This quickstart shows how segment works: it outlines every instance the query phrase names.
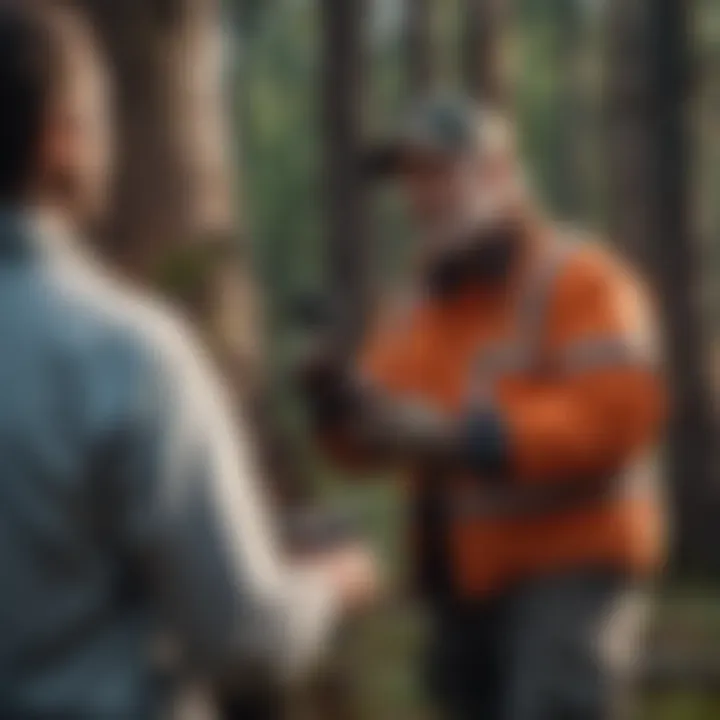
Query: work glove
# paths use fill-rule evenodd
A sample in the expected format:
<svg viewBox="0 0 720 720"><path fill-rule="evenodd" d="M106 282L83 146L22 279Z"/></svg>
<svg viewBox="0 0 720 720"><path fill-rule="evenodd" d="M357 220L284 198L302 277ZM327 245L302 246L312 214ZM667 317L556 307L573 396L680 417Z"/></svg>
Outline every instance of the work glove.
<svg viewBox="0 0 720 720"><path fill-rule="evenodd" d="M493 406L483 406L470 409L461 422L459 429L459 443L461 464L470 472L486 481L497 481L507 474L510 459L508 429L500 411Z"/></svg>

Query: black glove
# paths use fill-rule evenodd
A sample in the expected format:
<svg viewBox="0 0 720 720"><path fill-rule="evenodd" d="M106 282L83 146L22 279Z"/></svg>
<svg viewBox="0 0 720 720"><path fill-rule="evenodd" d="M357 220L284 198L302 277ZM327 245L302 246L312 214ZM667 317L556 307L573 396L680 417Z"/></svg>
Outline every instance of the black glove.
<svg viewBox="0 0 720 720"><path fill-rule="evenodd" d="M466 416L461 424L460 433L460 444L463 463L471 472L488 480L499 479L505 476L508 470L509 462L509 445L508 430L500 412L494 407L482 407L470 411Z"/></svg>

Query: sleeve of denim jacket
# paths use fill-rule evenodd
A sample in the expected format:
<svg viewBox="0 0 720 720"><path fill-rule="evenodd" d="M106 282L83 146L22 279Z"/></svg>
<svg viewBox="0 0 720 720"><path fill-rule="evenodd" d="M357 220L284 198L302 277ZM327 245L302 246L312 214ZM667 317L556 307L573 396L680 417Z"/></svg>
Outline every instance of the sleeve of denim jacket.
<svg viewBox="0 0 720 720"><path fill-rule="evenodd" d="M248 426L235 414L229 393L200 347L180 323L163 321L140 341L128 377L130 388L123 403L124 415L109 439L115 494L123 541L151 573L153 584L175 632L197 668L219 681L234 682L250 669L270 673L275 680L288 680L311 669L320 659L334 629L337 610L336 599L329 585L316 572L294 566L282 554L270 504L263 491L263 480L253 458L253 445Z"/></svg>

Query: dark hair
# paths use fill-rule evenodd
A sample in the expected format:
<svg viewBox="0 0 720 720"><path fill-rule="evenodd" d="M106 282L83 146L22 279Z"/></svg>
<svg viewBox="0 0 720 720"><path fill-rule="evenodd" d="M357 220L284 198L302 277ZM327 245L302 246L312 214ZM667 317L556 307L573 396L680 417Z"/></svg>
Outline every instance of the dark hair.
<svg viewBox="0 0 720 720"><path fill-rule="evenodd" d="M64 78L65 57L67 48L63 33L46 7L31 0L0 0L0 202L14 202L22 199L28 189L37 160L37 153L47 109Z"/></svg>

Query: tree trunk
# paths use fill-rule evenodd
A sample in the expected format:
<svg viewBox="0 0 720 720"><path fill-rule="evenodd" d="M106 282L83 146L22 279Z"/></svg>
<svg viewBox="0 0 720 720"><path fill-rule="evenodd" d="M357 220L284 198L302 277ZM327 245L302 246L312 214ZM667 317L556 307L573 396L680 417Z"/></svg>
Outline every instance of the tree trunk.
<svg viewBox="0 0 720 720"><path fill-rule="evenodd" d="M221 80L222 40L216 0L76 0L92 19L109 58L116 84L120 166L115 210L110 227L110 249L124 265L144 274L160 253L213 233L235 232L231 198L230 169L227 159L228 136Z"/></svg>
<svg viewBox="0 0 720 720"><path fill-rule="evenodd" d="M405 0L408 84L411 97L422 97L431 89L434 81L435 53L435 48L433 28L433 0Z"/></svg>
<svg viewBox="0 0 720 720"><path fill-rule="evenodd" d="M250 388L262 346L256 325L259 310L246 250L241 241L232 172L231 142L223 74L223 39L217 0L74 0L92 20L109 61L115 82L119 164L115 200L103 235L108 256L133 277L162 288L185 303L229 367L241 370L243 388Z"/></svg>
<svg viewBox="0 0 720 720"><path fill-rule="evenodd" d="M580 160L581 156L580 138L582 125L582 103L578 72L580 64L581 10L577 0L556 0L553 5L556 16L555 44L552 61L557 78L553 95L554 105L553 115L554 119L551 145L552 151L554 201L562 218L576 220L581 216L582 195L585 183Z"/></svg>
<svg viewBox="0 0 720 720"><path fill-rule="evenodd" d="M502 49L502 32L506 7L506 0L463 0L464 17L463 60L463 68L466 88L471 95L481 101L493 103L504 103L507 99L506 74Z"/></svg>
<svg viewBox="0 0 720 720"><path fill-rule="evenodd" d="M647 130L652 119L651 66L648 13L649 7L647 0L613 0L608 8L607 31L608 42L607 63L608 70L606 91L609 180L611 195L611 224L614 236L635 259L647 266L649 261L648 254L652 251L651 226L657 222L653 200L653 138Z"/></svg>
<svg viewBox="0 0 720 720"><path fill-rule="evenodd" d="M668 470L679 519L677 561L683 570L717 569L717 521L718 497L715 456L715 417L713 395L707 364L710 358L704 330L701 302L701 251L692 226L689 197L691 175L688 120L690 80L689 4L668 0L615 0L611 6L609 111L612 169L610 178L616 212L615 223L619 239L648 271L656 287L665 324L666 348L670 384L674 395L674 413L671 424Z"/></svg>
<svg viewBox="0 0 720 720"><path fill-rule="evenodd" d="M367 203L365 181L362 173L361 152L365 92L364 73L365 60L363 28L366 8L364 0L322 0L322 118L325 143L324 165L325 173L324 199L326 204L327 232L327 253L333 302L339 318L338 326L341 336L338 340L345 351L349 351L357 341L370 300L370 256L367 234Z"/></svg>

